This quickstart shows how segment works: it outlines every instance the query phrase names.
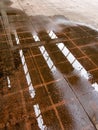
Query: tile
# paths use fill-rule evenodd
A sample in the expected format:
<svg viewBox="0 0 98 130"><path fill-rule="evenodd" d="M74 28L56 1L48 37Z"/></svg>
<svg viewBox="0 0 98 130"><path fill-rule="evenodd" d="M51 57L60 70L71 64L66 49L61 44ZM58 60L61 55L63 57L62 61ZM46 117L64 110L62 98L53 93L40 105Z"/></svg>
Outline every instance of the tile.
<svg viewBox="0 0 98 130"><path fill-rule="evenodd" d="M91 62L93 61L91 61L87 58L82 58L80 59L79 60L79 61L87 71L88 71L95 68L95 65Z"/></svg>
<svg viewBox="0 0 98 130"><path fill-rule="evenodd" d="M56 66L61 73L67 75L69 75L74 69L70 63L68 62L61 62L63 63L58 63Z"/></svg>
<svg viewBox="0 0 98 130"><path fill-rule="evenodd" d="M42 115L44 120L44 122L48 129L56 130L60 130L61 128L58 120L54 111L55 110L50 110L46 112L45 111ZM54 121L55 121L55 122L54 123Z"/></svg>
<svg viewBox="0 0 98 130"><path fill-rule="evenodd" d="M84 56L84 54L77 48L69 50L71 51L71 52L75 57L76 58L80 58Z"/></svg>

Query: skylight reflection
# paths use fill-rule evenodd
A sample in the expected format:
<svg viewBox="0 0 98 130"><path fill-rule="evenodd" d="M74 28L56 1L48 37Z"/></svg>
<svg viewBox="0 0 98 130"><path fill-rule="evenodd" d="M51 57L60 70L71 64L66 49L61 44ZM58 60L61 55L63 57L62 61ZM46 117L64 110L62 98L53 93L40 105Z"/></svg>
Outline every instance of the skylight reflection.
<svg viewBox="0 0 98 130"><path fill-rule="evenodd" d="M87 79L89 79L89 77L88 73L85 69L78 61L70 51L64 44L65 43L58 43L56 44L57 46L68 60L70 63L71 65L72 63L73 68L79 71L80 71L81 76L83 76ZM51 32L50 30L49 35L51 38L52 39L56 39L57 38L56 34L52 31Z"/></svg>
<svg viewBox="0 0 98 130"><path fill-rule="evenodd" d="M29 92L32 98L36 97L35 96L35 91L33 86L32 83L30 75L28 69L25 59L24 55L22 50L19 50L19 52L21 60L23 67L23 68L25 75L27 83L29 87ZM16 32L15 33L16 43L19 44L20 44L19 39Z"/></svg>
<svg viewBox="0 0 98 130"><path fill-rule="evenodd" d="M71 52L65 47L66 46L62 43L60 43L57 45L60 50L62 50L63 54L66 56Z"/></svg>
<svg viewBox="0 0 98 130"><path fill-rule="evenodd" d="M96 82L92 84L92 86L95 90L96 91L98 92L98 84Z"/></svg>
<svg viewBox="0 0 98 130"><path fill-rule="evenodd" d="M32 83L30 75L28 69L25 59L24 55L22 50L19 50L19 52L21 60L23 67L23 68L27 82L27 83L29 87L29 92L32 98L36 97L35 96L35 91L33 86ZM34 105L34 109L38 124L38 125L41 130L45 130L46 126L45 127L44 123L41 113L40 109L38 104L36 105ZM15 30L15 35L17 43L18 44L20 44L19 39ZM32 37L36 39L36 41L39 41L39 38L36 36Z"/></svg>
<svg viewBox="0 0 98 130"><path fill-rule="evenodd" d="M74 56L66 47L63 43L60 43L56 44L61 51L68 60L70 63L70 65L71 63L74 69L79 71L81 75L82 76L83 76L88 80L90 77L90 75L86 70L79 62ZM61 49L61 46L63 46L63 49Z"/></svg>
<svg viewBox="0 0 98 130"><path fill-rule="evenodd" d="M33 35L33 37L36 42L41 40L39 38L37 35Z"/></svg>
<svg viewBox="0 0 98 130"><path fill-rule="evenodd" d="M48 66L53 73L56 69L56 67L55 67L53 62L50 57L44 46L40 46L39 48L41 53L43 56ZM36 41L40 41L39 37L37 36L33 36L34 40Z"/></svg>
<svg viewBox="0 0 98 130"><path fill-rule="evenodd" d="M52 31L51 31L48 33L51 38L52 39L56 39L57 38L56 34Z"/></svg>
<svg viewBox="0 0 98 130"><path fill-rule="evenodd" d="M81 76L83 76L87 79L89 79L89 77L88 73L84 68L78 61L71 52L67 49L63 43L59 43L55 45L57 45L57 46L61 51L70 63L71 65L72 63L73 68L79 71L80 71ZM63 45L63 49L62 47Z"/></svg>
<svg viewBox="0 0 98 130"><path fill-rule="evenodd" d="M11 88L11 85L10 78L7 76L8 88Z"/></svg>
<svg viewBox="0 0 98 130"><path fill-rule="evenodd" d="M66 45L65 47L64 43L58 43L56 44L57 46L61 51L70 63L70 65L71 63L74 69L79 71L81 76L84 76L88 81L90 79L92 75L86 71L86 70L79 62L70 51L67 47L66 49ZM51 38L52 39L56 39L57 38L56 34L52 31L50 31L49 35ZM98 91L98 85L96 82L93 84L92 85L95 89L95 91ZM52 37L52 35L54 36L56 37Z"/></svg>
<svg viewBox="0 0 98 130"><path fill-rule="evenodd" d="M81 71L82 74L82 70L84 72L86 72L86 70L84 68L78 61L71 52L67 49L63 43L60 43L56 44L57 46L68 60L76 70ZM62 47L63 45L63 49Z"/></svg>
<svg viewBox="0 0 98 130"><path fill-rule="evenodd" d="M45 127L44 123L41 113L40 109L38 104L36 105L34 105L34 109L37 120L39 128L42 130L45 130L46 126Z"/></svg>
<svg viewBox="0 0 98 130"><path fill-rule="evenodd" d="M42 55L43 55L44 58L47 63L47 64L51 71L55 71L56 70L56 66L55 68L54 64L51 59L49 55L45 49L45 48L46 47L42 46L38 48L40 49Z"/></svg>

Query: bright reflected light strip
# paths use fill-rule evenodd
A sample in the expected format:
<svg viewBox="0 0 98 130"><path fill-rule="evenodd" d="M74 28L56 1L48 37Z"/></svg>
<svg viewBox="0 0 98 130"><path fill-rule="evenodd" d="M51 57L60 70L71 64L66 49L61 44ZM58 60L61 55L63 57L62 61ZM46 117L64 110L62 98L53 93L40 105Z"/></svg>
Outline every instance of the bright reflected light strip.
<svg viewBox="0 0 98 130"><path fill-rule="evenodd" d="M56 67L55 67L53 62L50 57L44 46L40 46L39 48L41 53L43 56L47 64L51 71L55 71L56 69ZM40 41L39 37L36 35L37 36L34 35L33 37L35 41Z"/></svg>
<svg viewBox="0 0 98 130"><path fill-rule="evenodd" d="M33 86L31 80L27 65L25 59L24 54L23 56L23 52L21 49L19 52L21 60L23 66L24 72L26 76L26 78L29 88L29 92L32 98L34 98L35 94L35 91ZM35 114L37 119L38 125L41 130L45 130L46 129L46 125L45 127L44 123L41 113L40 109L38 104L33 106L34 108ZM20 44L19 39L17 35L17 33L15 33L17 44ZM32 37L36 40L34 41L40 41L38 37L39 36L36 36Z"/></svg>
<svg viewBox="0 0 98 130"><path fill-rule="evenodd" d="M47 64L51 71L55 71L56 70L56 66L55 68L54 64L49 56L49 55L46 50L44 46L40 46L39 48L41 52L41 53L43 56ZM44 51L43 52L43 50L44 50Z"/></svg>
<svg viewBox="0 0 98 130"><path fill-rule="evenodd" d="M32 83L30 75L28 69L25 59L24 55L22 50L19 50L19 52L21 60L23 67L23 68L25 75L27 83L29 87L29 92L32 98L36 97L35 96L35 91L33 86ZM19 44L20 44L18 36L16 32L15 33L16 43Z"/></svg>
<svg viewBox="0 0 98 130"><path fill-rule="evenodd" d="M52 31L51 31L48 33L51 38L52 39L56 39L57 38L56 34Z"/></svg>
<svg viewBox="0 0 98 130"><path fill-rule="evenodd" d="M92 77L92 75L86 71L86 70L79 62L74 56L68 49L69 48L65 48L67 47L63 44L65 43L58 43L56 44L57 46L68 60L72 65L74 69L78 70L79 72L80 70L80 74L86 78L87 80L91 79L89 78ZM54 39L58 38L57 37L56 35L52 30L51 32L50 30L49 35L51 38L52 39L53 39L52 35L56 36L55 37ZM92 84L92 87L94 87L96 92L97 90L98 92L98 82L97 84L96 82Z"/></svg>
<svg viewBox="0 0 98 130"><path fill-rule="evenodd" d="M11 84L9 76L7 76L8 88L11 88Z"/></svg>
<svg viewBox="0 0 98 130"><path fill-rule="evenodd" d="M58 43L56 44L57 46L68 60L70 63L70 65L71 63L74 68L75 69L79 71L80 71L81 76L82 75L87 79L89 79L89 75L87 71L85 69L78 61L70 51L64 44L65 43ZM56 40L57 36L56 35L53 31L50 31L49 35L51 38L52 39L53 39L52 35L54 35Z"/></svg>
<svg viewBox="0 0 98 130"><path fill-rule="evenodd" d="M41 113L40 109L38 104L36 105L34 105L34 109L37 120L39 128L42 130L45 130L46 126L45 127L44 123Z"/></svg>
<svg viewBox="0 0 98 130"><path fill-rule="evenodd" d="M41 40L39 38L37 35L33 35L33 37L36 42Z"/></svg>
<svg viewBox="0 0 98 130"><path fill-rule="evenodd" d="M96 92L97 91L98 93L98 82L97 84L96 82L92 84L92 88L93 86Z"/></svg>
<svg viewBox="0 0 98 130"><path fill-rule="evenodd" d="M87 79L89 79L89 74L85 69L73 55L70 51L68 51L69 50L65 47L63 49L63 51L60 47L60 45L62 45L63 44L65 46L64 44L62 43L60 43L56 44L61 51L68 60L70 63L71 65L72 63L73 68L81 72L79 73ZM69 53L67 55L66 51L67 52Z"/></svg>

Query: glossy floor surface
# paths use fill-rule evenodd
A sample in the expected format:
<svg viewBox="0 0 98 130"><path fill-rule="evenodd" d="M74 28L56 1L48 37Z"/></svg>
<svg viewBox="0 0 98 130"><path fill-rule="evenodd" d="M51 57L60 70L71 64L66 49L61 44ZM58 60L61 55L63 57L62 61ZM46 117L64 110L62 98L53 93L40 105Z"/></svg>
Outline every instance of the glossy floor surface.
<svg viewBox="0 0 98 130"><path fill-rule="evenodd" d="M0 25L0 130L98 130L98 32L95 30L86 26L81 25L77 23L70 22L66 17L61 15L47 16L41 15L29 16L20 10L15 9L10 7L11 4L5 5L1 2Z"/></svg>
<svg viewBox="0 0 98 130"><path fill-rule="evenodd" d="M9 0L12 1L11 7L23 10L30 16L39 15L51 16L56 15L63 15L69 19L77 22L85 23L91 25L92 25L96 28L98 28L98 0L92 0L94 1L86 0ZM3 1L10 1L8 0L0 0Z"/></svg>

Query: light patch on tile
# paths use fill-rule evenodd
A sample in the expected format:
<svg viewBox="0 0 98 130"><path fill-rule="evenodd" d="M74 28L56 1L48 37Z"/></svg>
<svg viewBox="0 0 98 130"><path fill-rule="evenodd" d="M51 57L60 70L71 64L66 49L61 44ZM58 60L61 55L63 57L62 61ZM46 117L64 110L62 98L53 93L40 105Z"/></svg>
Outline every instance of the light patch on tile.
<svg viewBox="0 0 98 130"><path fill-rule="evenodd" d="M89 72L86 71L86 70L74 56L70 51L64 44L65 43L58 43L56 44L57 46L60 50L70 63L73 67L73 68L79 72L81 76L82 76L88 80L93 77L92 76ZM51 39L56 39L57 38L56 34L52 31L50 31L49 35ZM97 84L96 82L92 84L92 88L93 86L96 92L97 91L98 93L98 82ZM52 37L53 36L55 37Z"/></svg>
<svg viewBox="0 0 98 130"><path fill-rule="evenodd" d="M41 113L40 109L38 104L36 104L35 106L34 104L34 109L37 120L39 128L41 129L39 130L45 130L46 129L46 125L44 125L44 123Z"/></svg>
<svg viewBox="0 0 98 130"><path fill-rule="evenodd" d="M41 53L43 56L48 66L52 72L56 71L56 68L54 64L49 55L44 46L40 46L39 48ZM33 36L33 37L35 41L40 41L39 37L36 35Z"/></svg>
<svg viewBox="0 0 98 130"><path fill-rule="evenodd" d="M8 88L11 88L11 84L9 76L7 76Z"/></svg>
<svg viewBox="0 0 98 130"><path fill-rule="evenodd" d="M30 75L28 69L25 59L24 55L22 50L19 50L19 52L21 60L23 67L23 68L25 75L27 83L29 87L29 92L32 98L36 97L35 96L35 91L33 86L32 83ZM16 31L15 32L16 43L19 44L20 44L18 36Z"/></svg>
<svg viewBox="0 0 98 130"><path fill-rule="evenodd" d="M98 92L98 84L96 82L92 84L92 86L95 90L96 91Z"/></svg>

